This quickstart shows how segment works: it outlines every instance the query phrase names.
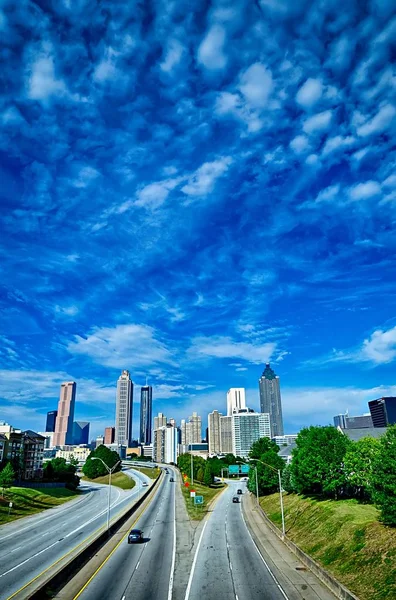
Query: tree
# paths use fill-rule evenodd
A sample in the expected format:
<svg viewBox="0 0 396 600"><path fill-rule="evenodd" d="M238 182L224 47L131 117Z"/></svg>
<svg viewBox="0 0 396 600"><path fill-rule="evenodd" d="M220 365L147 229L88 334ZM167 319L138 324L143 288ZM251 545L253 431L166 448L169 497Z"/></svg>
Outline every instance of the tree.
<svg viewBox="0 0 396 600"><path fill-rule="evenodd" d="M336 498L342 493L346 486L346 480L343 465L345 455L352 442L338 430L332 426L319 427L312 426L301 430L296 440L296 447L293 451L293 459L291 465L291 474L298 493L317 494L324 496L332 496Z"/></svg>
<svg viewBox="0 0 396 600"><path fill-rule="evenodd" d="M78 459L72 454L71 453L69 461L70 465L75 466L73 467L78 467L79 463Z"/></svg>
<svg viewBox="0 0 396 600"><path fill-rule="evenodd" d="M267 495L279 489L279 480L277 470L283 471L286 462L278 455L279 448L276 443L267 438L261 438L254 442L249 453L249 457L253 459L259 459L251 463L257 468L257 472L259 495ZM249 474L249 480L248 487L251 491L256 492L256 476L253 470Z"/></svg>
<svg viewBox="0 0 396 600"><path fill-rule="evenodd" d="M79 486L80 478L76 474L76 468L73 464L68 464L64 458L55 458L45 463L43 469L44 480L48 482L60 482L65 483L67 488L75 489Z"/></svg>
<svg viewBox="0 0 396 600"><path fill-rule="evenodd" d="M210 463L207 461L205 465L203 481L204 485L209 486L211 485L213 481L213 477Z"/></svg>
<svg viewBox="0 0 396 600"><path fill-rule="evenodd" d="M196 478L200 483L202 483L204 478L204 471L202 467L199 467Z"/></svg>
<svg viewBox="0 0 396 600"><path fill-rule="evenodd" d="M272 452L278 455L279 449L277 444L266 437L263 437L254 442L251 447L249 454L249 458L262 459L263 455L267 454L268 452Z"/></svg>
<svg viewBox="0 0 396 600"><path fill-rule="evenodd" d="M373 491L374 499L381 512L381 520L387 525L396 527L396 424L388 427L386 434L380 438L380 449L373 466Z"/></svg>
<svg viewBox="0 0 396 600"><path fill-rule="evenodd" d="M119 454L115 451L111 450L103 445L101 445L91 452L86 461L82 469L84 475L90 479L94 479L108 474L108 471L101 460L92 460L92 458L100 458L110 469L114 467L119 460L119 463L114 472L117 472L121 470L121 460Z"/></svg>
<svg viewBox="0 0 396 600"><path fill-rule="evenodd" d="M0 487L2 487L3 491L3 496L4 494L4 489L7 488L11 487L14 482L15 477L15 473L11 463L7 463L0 473Z"/></svg>
<svg viewBox="0 0 396 600"><path fill-rule="evenodd" d="M286 465L282 473L282 488L288 493L292 493L296 492L296 488L294 483L290 464Z"/></svg>
<svg viewBox="0 0 396 600"><path fill-rule="evenodd" d="M373 479L373 470L375 462L377 461L381 446L380 442L377 438L366 437L352 443L345 454L344 461L344 469L346 480L351 489L352 495L360 499L371 499Z"/></svg>

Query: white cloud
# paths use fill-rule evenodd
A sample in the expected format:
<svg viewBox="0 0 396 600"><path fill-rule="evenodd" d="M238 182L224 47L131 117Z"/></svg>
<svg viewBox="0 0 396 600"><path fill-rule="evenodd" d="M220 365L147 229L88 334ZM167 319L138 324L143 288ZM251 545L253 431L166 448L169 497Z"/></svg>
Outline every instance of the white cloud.
<svg viewBox="0 0 396 600"><path fill-rule="evenodd" d="M56 313L64 314L68 316L72 317L78 314L79 310L78 306L75 305L65 306L56 305L54 309Z"/></svg>
<svg viewBox="0 0 396 600"><path fill-rule="evenodd" d="M136 206L141 206L153 209L157 208L165 202L170 192L178 186L181 182L185 180L185 177L178 177L169 179L152 183L147 185L137 192L137 199L135 203Z"/></svg>
<svg viewBox="0 0 396 600"><path fill-rule="evenodd" d="M300 88L297 93L296 98L297 103L301 106L305 108L310 108L315 105L322 96L323 86L321 81L317 79L309 78L305 82Z"/></svg>
<svg viewBox="0 0 396 600"><path fill-rule="evenodd" d="M189 350L189 354L217 358L242 359L254 364L261 364L269 361L276 349L276 343L269 343L259 344L243 342L235 342L229 337L223 336L203 337L195 337Z"/></svg>
<svg viewBox="0 0 396 600"><path fill-rule="evenodd" d="M381 193L381 188L379 184L373 180L369 180L369 181L362 183L357 184L349 189L349 195L350 199L356 201L361 200L365 200L377 195Z"/></svg>
<svg viewBox="0 0 396 600"><path fill-rule="evenodd" d="M290 142L290 146L293 151L297 154L299 154L303 152L307 149L309 145L309 141L307 137L303 135L298 135Z"/></svg>
<svg viewBox="0 0 396 600"><path fill-rule="evenodd" d="M112 327L95 328L87 337L75 336L75 341L68 344L67 348L70 353L89 357L95 362L102 365L115 368L142 367L149 367L159 363L174 364L172 355L164 343L157 339L155 330L147 325L135 324L125 324Z"/></svg>
<svg viewBox="0 0 396 600"><path fill-rule="evenodd" d="M362 359L368 360L378 364L388 363L393 361L396 357L396 326L386 331L377 330L372 333L369 339L364 340L360 353Z"/></svg>
<svg viewBox="0 0 396 600"><path fill-rule="evenodd" d="M209 30L203 41L201 43L198 49L198 62L204 65L208 70L215 70L222 69L226 66L227 58L224 52L224 46L226 37L224 28L219 25L213 25Z"/></svg>
<svg viewBox="0 0 396 600"><path fill-rule="evenodd" d="M328 129L332 119L332 113L329 109L328 111L324 111L316 114L309 118L305 121L303 126L303 130L308 134L314 133L318 131L322 131Z"/></svg>
<svg viewBox="0 0 396 600"><path fill-rule="evenodd" d="M86 188L100 176L100 173L95 168L88 166L81 168L77 177L73 183L75 187L80 188Z"/></svg>
<svg viewBox="0 0 396 600"><path fill-rule="evenodd" d="M239 88L248 103L254 108L264 108L267 104L268 100L273 88L272 74L262 63L256 63L252 65L242 74L240 82Z"/></svg>
<svg viewBox="0 0 396 600"><path fill-rule="evenodd" d="M31 68L31 73L29 79L28 95L30 99L44 101L55 95L67 94L67 89L63 80L56 78L53 57L49 55L43 55L34 62Z"/></svg>
<svg viewBox="0 0 396 600"><path fill-rule="evenodd" d="M396 108L390 104L384 105L375 116L364 124L358 127L357 131L358 135L364 137L369 135L382 133L384 131L389 127L395 118L396 114Z"/></svg>
<svg viewBox="0 0 396 600"><path fill-rule="evenodd" d="M227 156L211 162L207 162L202 165L191 175L189 176L187 184L182 189L183 192L189 196L203 196L213 191L217 179L226 173L233 161L231 157Z"/></svg>
<svg viewBox="0 0 396 600"><path fill-rule="evenodd" d="M172 71L175 66L179 64L181 59L183 55L184 49L183 45L177 40L170 40L167 49L164 61L160 65L160 67L163 71L168 73Z"/></svg>
<svg viewBox="0 0 396 600"><path fill-rule="evenodd" d="M327 155L340 149L350 148L355 142L355 138L351 136L342 137L338 135L327 139L327 140L322 151L323 155Z"/></svg>
<svg viewBox="0 0 396 600"><path fill-rule="evenodd" d="M316 199L316 202L324 202L331 201L337 197L339 193L340 189L340 185L339 184L335 184L324 189L319 193Z"/></svg>
<svg viewBox="0 0 396 600"><path fill-rule="evenodd" d="M107 48L105 53L105 57L98 63L94 70L93 74L93 78L96 82L101 83L118 78L120 74L116 66L115 61L117 54L112 48Z"/></svg>

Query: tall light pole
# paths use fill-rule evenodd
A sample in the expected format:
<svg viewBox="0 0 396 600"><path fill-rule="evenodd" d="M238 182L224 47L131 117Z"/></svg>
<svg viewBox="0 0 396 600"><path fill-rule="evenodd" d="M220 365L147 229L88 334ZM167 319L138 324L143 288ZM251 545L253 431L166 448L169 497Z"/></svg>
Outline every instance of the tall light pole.
<svg viewBox="0 0 396 600"><path fill-rule="evenodd" d="M281 474L281 470L275 468L270 465L259 459L250 458L249 460L259 462L265 466L278 473L278 477L279 489L280 499L280 503L282 523L282 539L284 539L285 533L285 523L284 514L283 497L282 493ZM258 492L257 469L257 465L256 468L256 479L257 501L258 499Z"/></svg>
<svg viewBox="0 0 396 600"><path fill-rule="evenodd" d="M108 500L107 521L107 530L109 534L110 532L110 511L111 489L111 477L112 473L121 462L122 461L118 461L111 469L101 458L97 457L92 457L91 460L100 460L107 470L109 474L108 495Z"/></svg>
<svg viewBox="0 0 396 600"><path fill-rule="evenodd" d="M191 485L193 486L194 479L193 472L193 459L192 448L192 444L190 444L191 460Z"/></svg>

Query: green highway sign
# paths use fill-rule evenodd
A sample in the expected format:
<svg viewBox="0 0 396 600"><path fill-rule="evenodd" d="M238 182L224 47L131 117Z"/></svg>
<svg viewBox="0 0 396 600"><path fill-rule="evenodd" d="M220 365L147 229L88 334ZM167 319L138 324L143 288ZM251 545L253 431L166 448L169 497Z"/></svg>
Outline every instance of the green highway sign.
<svg viewBox="0 0 396 600"><path fill-rule="evenodd" d="M239 465L230 465L229 468L229 475L235 475L239 474Z"/></svg>
<svg viewBox="0 0 396 600"><path fill-rule="evenodd" d="M244 464L242 465L241 466L241 473L245 474L249 473L249 469L250 469L249 465L245 464Z"/></svg>
<svg viewBox="0 0 396 600"><path fill-rule="evenodd" d="M200 505L204 503L204 499L203 496L195 496L194 499L194 504L200 504Z"/></svg>

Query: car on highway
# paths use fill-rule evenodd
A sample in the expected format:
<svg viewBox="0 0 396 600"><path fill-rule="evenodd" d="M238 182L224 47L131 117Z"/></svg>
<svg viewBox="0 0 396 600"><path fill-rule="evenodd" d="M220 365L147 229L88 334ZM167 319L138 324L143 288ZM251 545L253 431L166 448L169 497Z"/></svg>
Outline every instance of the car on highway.
<svg viewBox="0 0 396 600"><path fill-rule="evenodd" d="M132 529L128 535L128 544L144 542L143 534L143 531L139 529Z"/></svg>
<svg viewBox="0 0 396 600"><path fill-rule="evenodd" d="M169 481L172 482L174 482L174 478L172 476Z"/></svg>
<svg viewBox="0 0 396 600"><path fill-rule="evenodd" d="M234 496L233 499L233 503L238 503L240 502L240 498L238 496Z"/></svg>
<svg viewBox="0 0 396 600"><path fill-rule="evenodd" d="M243 494L243 493L242 489L237 489L237 494L239 495Z"/></svg>
<svg viewBox="0 0 396 600"><path fill-rule="evenodd" d="M147 487L148 485L149 484L145 481L143 481L142 484L143 487Z"/></svg>

